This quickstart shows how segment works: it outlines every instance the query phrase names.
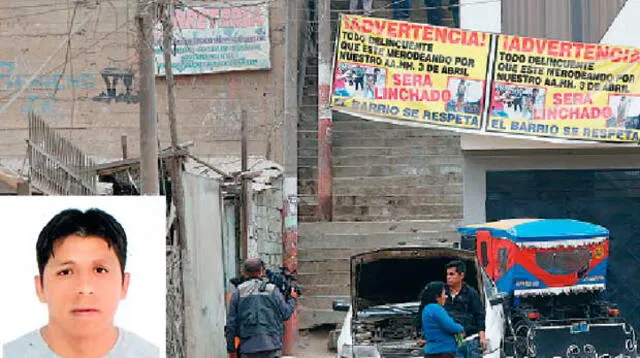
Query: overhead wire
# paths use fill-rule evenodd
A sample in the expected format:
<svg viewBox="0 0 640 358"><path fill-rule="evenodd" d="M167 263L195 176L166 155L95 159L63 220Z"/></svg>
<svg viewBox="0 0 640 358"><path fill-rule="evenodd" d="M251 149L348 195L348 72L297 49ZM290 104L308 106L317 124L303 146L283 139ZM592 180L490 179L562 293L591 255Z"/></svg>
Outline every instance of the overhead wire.
<svg viewBox="0 0 640 358"><path fill-rule="evenodd" d="M97 46L101 44L103 40L119 32L126 26L132 23L134 19L131 18L121 24L114 30L107 33L98 39L93 42L88 46L71 55L67 58L61 63L53 67L48 70L41 72L41 75L49 75L58 70L62 67L66 65L67 61L70 61L82 55L87 53L92 50ZM0 101L11 97L17 92L13 92L1 98L0 97Z"/></svg>
<svg viewBox="0 0 640 358"><path fill-rule="evenodd" d="M181 0L177 3L213 21L219 20L202 12L197 8L202 7L219 6L220 2L229 7L239 7L254 6L257 4L270 4L270 8L283 6L273 6L273 0L266 0L258 2L241 4L235 4L228 1L221 1L214 4L210 3L198 3ZM117 29L106 34L99 39L95 41L90 45L70 56L69 60L75 59L93 49L105 39L118 32L133 21L132 17L115 28ZM460 7L500 2L500 0L486 0L463 4L445 5L434 7L418 7L418 9L426 9L447 8ZM24 16L34 16L48 14L52 12L67 11L73 10L70 6L65 6L64 8L28 14ZM22 5L10 7L0 7L0 9L16 9L41 7L41 5ZM50 70L43 72L43 74L50 74L66 64L66 59L65 62L51 68ZM381 11L386 10L394 3L389 3L384 6L371 10L374 11ZM271 22L270 26L279 26L289 23L289 20L282 22ZM310 19L302 19L298 21L310 24L317 23L317 21ZM344 13L348 13L348 10L330 10L333 12ZM61 4L47 4L43 6L55 7ZM182 31L182 27L179 27L180 36L184 38ZM8 18L0 18L0 21L14 18L13 16ZM148 0L148 3L155 3L155 0ZM147 42L147 46L153 46L151 42ZM397 3L402 0L393 0ZM97 26L97 22L94 28L94 33ZM301 7L298 9L306 9L306 7ZM100 11L100 5L97 10ZM4 96L2 99L8 98ZM337 20L331 21L336 22Z"/></svg>

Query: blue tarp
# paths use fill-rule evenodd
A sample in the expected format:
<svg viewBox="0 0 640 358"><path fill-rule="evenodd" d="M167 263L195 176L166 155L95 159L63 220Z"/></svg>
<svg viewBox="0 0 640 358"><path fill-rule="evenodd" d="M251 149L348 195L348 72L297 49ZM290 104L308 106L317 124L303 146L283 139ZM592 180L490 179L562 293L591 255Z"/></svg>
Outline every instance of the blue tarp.
<svg viewBox="0 0 640 358"><path fill-rule="evenodd" d="M586 239L597 237L609 237L609 231L605 228L601 226L576 220L568 219L511 219L476 225L471 225L459 228L458 231L463 235L474 235L477 230L486 230L490 232L493 237L507 238L515 242L546 241Z"/></svg>

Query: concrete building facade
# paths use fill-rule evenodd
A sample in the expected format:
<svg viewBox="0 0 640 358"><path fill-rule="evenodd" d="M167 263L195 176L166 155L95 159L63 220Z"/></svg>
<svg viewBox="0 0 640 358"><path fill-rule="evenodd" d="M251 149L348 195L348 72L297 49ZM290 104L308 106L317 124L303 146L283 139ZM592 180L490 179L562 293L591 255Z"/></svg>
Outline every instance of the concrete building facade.
<svg viewBox="0 0 640 358"><path fill-rule="evenodd" d="M309 286L309 295L303 301L303 326L340 322L343 316L331 311L332 299L349 299L348 258L350 254L387 246L451 244L459 239L455 231L457 225L514 217L567 217L599 223L609 228L620 244L613 244L612 250L618 254L612 262L611 292L631 321L640 323L640 299L628 299L623 293L623 282L628 282L640 272L618 271L620 266L640 258L640 252L626 243L640 232L630 224L638 219L637 209L640 204L640 171L637 147L579 143L575 144L559 144L540 141L453 133L383 124L334 113L333 153L334 157L333 223L315 222L314 209L315 151L313 113L303 109L300 121L299 177L301 201L300 253L302 282ZM503 1L460 0L461 28L496 33L640 47L637 31L633 31L633 14L640 10L640 1L543 0ZM347 11L347 5L335 1L332 10ZM331 282L321 280L322 272L331 270ZM384 2L374 2L374 10L387 9ZM374 11L372 16L389 16L386 11ZM414 1L414 11L424 11L417 4L422 1Z"/></svg>
<svg viewBox="0 0 640 358"><path fill-rule="evenodd" d="M127 135L129 157L139 156L139 111L137 103L138 84L135 19L137 1L131 0L97 1L53 1L46 3L29 0L18 2L4 2L0 8L0 30L3 40L0 46L0 117L0 163L14 170L22 168L26 152L27 114L32 110L99 162L122 158L121 135ZM248 155L283 163L285 55L286 0L269 1L271 70L176 76L176 97L179 138L181 142L193 141L192 152L215 163L236 163L238 170L240 163L240 110L246 109L248 117ZM164 77L156 77L159 146L163 148L169 145L166 91ZM118 82L113 93L108 92L103 76L106 70L132 74L131 84Z"/></svg>

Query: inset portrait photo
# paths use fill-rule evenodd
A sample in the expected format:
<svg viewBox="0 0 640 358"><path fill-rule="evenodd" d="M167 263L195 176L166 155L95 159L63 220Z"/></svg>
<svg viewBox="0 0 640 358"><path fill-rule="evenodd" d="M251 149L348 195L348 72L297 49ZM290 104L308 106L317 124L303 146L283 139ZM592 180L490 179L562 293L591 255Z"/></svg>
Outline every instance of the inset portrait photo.
<svg viewBox="0 0 640 358"><path fill-rule="evenodd" d="M0 254L1 285L4 294L0 296L0 341L4 358L78 357L147 358L165 357L166 296L165 221L165 201L163 197L139 196L100 196L82 197L60 196L6 196L0 198L0 221L4 232Z"/></svg>

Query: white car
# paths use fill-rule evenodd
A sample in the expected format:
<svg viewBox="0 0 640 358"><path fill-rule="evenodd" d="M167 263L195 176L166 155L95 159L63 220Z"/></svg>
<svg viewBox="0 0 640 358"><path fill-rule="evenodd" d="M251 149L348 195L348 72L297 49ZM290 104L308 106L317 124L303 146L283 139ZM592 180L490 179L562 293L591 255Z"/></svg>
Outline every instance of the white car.
<svg viewBox="0 0 640 358"><path fill-rule="evenodd" d="M334 310L347 312L337 343L337 358L369 358L424 357L424 350L417 344L420 337L415 325L419 304L418 297L420 292L429 281L445 281L445 264L456 259L464 261L467 266L466 283L478 289L486 309L485 331L489 346L484 355L485 358L499 358L502 344L504 315L502 305L504 296L500 294L478 264L474 253L451 248L389 248L356 255L351 258L351 303L336 301L332 304Z"/></svg>

